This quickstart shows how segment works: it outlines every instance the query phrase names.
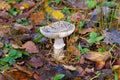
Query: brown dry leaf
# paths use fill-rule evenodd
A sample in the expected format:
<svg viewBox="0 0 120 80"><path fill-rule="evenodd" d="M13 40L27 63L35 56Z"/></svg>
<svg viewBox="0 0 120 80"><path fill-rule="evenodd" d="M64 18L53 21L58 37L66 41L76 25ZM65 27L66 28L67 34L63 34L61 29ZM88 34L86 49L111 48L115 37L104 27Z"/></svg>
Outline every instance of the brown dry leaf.
<svg viewBox="0 0 120 80"><path fill-rule="evenodd" d="M39 57L34 57L29 60L31 61L27 61L29 62L27 63L33 67L38 68L42 66L43 66L43 62L41 58Z"/></svg>
<svg viewBox="0 0 120 80"><path fill-rule="evenodd" d="M18 64L14 63L13 66L16 68L18 68L16 69L27 74L30 76L32 76L34 72L27 68L28 67L18 65ZM16 80L16 79L15 78L15 80Z"/></svg>
<svg viewBox="0 0 120 80"><path fill-rule="evenodd" d="M10 17L8 13L4 11L0 11L0 18L5 19L11 18Z"/></svg>
<svg viewBox="0 0 120 80"><path fill-rule="evenodd" d="M31 80L31 77L29 76L25 73L18 70L16 71L8 71L4 72L5 76L9 78L7 79L4 80L12 80L10 78L11 76L13 80ZM3 80L2 78L1 80ZM9 74L9 77L8 76Z"/></svg>
<svg viewBox="0 0 120 80"><path fill-rule="evenodd" d="M34 73L33 76L35 80L44 80L36 73Z"/></svg>
<svg viewBox="0 0 120 80"><path fill-rule="evenodd" d="M106 61L110 56L109 52L108 51L106 52L95 52L91 51L87 53L84 55L85 58L90 60L93 61L97 61L95 62L100 61Z"/></svg>
<svg viewBox="0 0 120 80"><path fill-rule="evenodd" d="M85 33L96 31L94 28L88 28L81 30L77 28L76 28L75 32L81 34L87 34Z"/></svg>
<svg viewBox="0 0 120 80"><path fill-rule="evenodd" d="M70 18L73 22L79 22L85 19L85 15L81 13L77 12L77 13L72 14Z"/></svg>
<svg viewBox="0 0 120 80"><path fill-rule="evenodd" d="M24 47L26 51L30 53L38 53L39 51L36 46L34 42L30 41L27 41L26 43L22 45L23 49Z"/></svg>
<svg viewBox="0 0 120 80"><path fill-rule="evenodd" d="M16 44L12 44L12 47L15 49L25 49Z"/></svg>
<svg viewBox="0 0 120 80"><path fill-rule="evenodd" d="M105 61L100 61L96 62L95 66L97 70L98 70L102 69L105 65Z"/></svg>
<svg viewBox="0 0 120 80"><path fill-rule="evenodd" d="M70 45L72 43L78 42L76 41L80 38L79 37L73 36L72 38L71 36L67 44Z"/></svg>
<svg viewBox="0 0 120 80"><path fill-rule="evenodd" d="M7 29L3 28L0 27L0 37L4 37L8 34L5 34L9 31Z"/></svg>
<svg viewBox="0 0 120 80"><path fill-rule="evenodd" d="M23 9L28 9L34 6L36 4L32 1L24 1L20 3L14 5L15 8L25 10Z"/></svg>
<svg viewBox="0 0 120 80"><path fill-rule="evenodd" d="M68 46L67 50L68 52L74 54L72 55L79 56L80 54L80 52L75 46L71 45L72 46Z"/></svg>
<svg viewBox="0 0 120 80"><path fill-rule="evenodd" d="M14 29L18 31L16 32L23 33L29 33L30 31L33 27L32 25L24 26L25 25L15 23L14 25Z"/></svg>
<svg viewBox="0 0 120 80"><path fill-rule="evenodd" d="M64 65L63 63L64 68L65 68L72 71L76 70L77 68L71 65Z"/></svg>
<svg viewBox="0 0 120 80"><path fill-rule="evenodd" d="M31 24L35 24L36 25L40 24L41 21L45 19L44 17L44 13L42 12L38 12L31 14L30 17Z"/></svg>
<svg viewBox="0 0 120 80"><path fill-rule="evenodd" d="M7 2L3 1L1 2L0 3L0 10L7 11L11 9L11 7Z"/></svg>

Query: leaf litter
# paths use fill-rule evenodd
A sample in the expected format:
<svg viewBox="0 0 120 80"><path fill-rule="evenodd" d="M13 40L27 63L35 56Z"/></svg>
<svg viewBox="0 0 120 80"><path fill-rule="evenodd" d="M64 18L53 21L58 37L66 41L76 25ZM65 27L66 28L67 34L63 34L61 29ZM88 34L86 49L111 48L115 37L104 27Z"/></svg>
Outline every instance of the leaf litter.
<svg viewBox="0 0 120 80"><path fill-rule="evenodd" d="M100 1L96 2L96 0L57 0L52 1L48 0L11 0L0 0L0 27L0 80L10 80L14 79L17 80L21 79L30 80L54 80L56 75L64 74L65 75L61 80L91 80L97 79L95 80L107 79L112 80L116 78L120 79L120 73L119 48L120 40L119 35L120 37L119 28L119 11L118 7L114 7L117 5L112 1ZM40 33L39 28L43 26L48 25L57 21L61 21L63 20L75 24L76 28L74 33L68 37L64 39L66 45L64 50L65 56L64 60L59 61L55 60L52 55L53 51L52 45L54 40L46 38ZM97 41L93 40L100 37L103 39L98 39ZM92 34L94 32L98 36ZM92 40L92 44L88 40ZM98 6L97 5L101 5L101 8ZM14 58L17 56L19 58ZM91 35L93 39L90 37Z"/></svg>

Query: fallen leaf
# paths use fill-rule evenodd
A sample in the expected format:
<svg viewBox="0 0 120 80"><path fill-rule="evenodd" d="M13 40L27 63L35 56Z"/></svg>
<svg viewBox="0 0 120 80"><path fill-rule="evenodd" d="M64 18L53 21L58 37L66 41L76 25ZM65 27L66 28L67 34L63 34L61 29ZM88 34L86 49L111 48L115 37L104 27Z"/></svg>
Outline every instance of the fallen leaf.
<svg viewBox="0 0 120 80"><path fill-rule="evenodd" d="M76 70L77 68L71 65L64 65L63 63L64 68L65 68L72 71Z"/></svg>
<svg viewBox="0 0 120 80"><path fill-rule="evenodd" d="M18 70L14 71L15 70L11 71L5 71L4 74L5 76L9 78L9 79L4 79L6 80L10 80L10 79L11 76L13 80L31 80L31 77L29 76L25 73ZM2 78L1 80L3 80ZM6 76L6 74L7 74L7 75ZM8 75L9 75L9 76L8 77Z"/></svg>
<svg viewBox="0 0 120 80"><path fill-rule="evenodd" d="M12 44L12 47L15 49L25 49L16 44Z"/></svg>
<svg viewBox="0 0 120 80"><path fill-rule="evenodd" d="M97 70L101 70L105 65L105 61L97 61L95 64L95 66Z"/></svg>
<svg viewBox="0 0 120 80"><path fill-rule="evenodd" d="M31 31L30 30L34 27L31 25L25 26L21 24L15 23L13 29L15 29L17 33L30 33Z"/></svg>
<svg viewBox="0 0 120 80"><path fill-rule="evenodd" d="M10 18L9 14L7 13L9 12L1 11L0 12L0 18L2 19L6 19Z"/></svg>
<svg viewBox="0 0 120 80"><path fill-rule="evenodd" d="M3 48L4 44L5 43L0 42L0 48Z"/></svg>
<svg viewBox="0 0 120 80"><path fill-rule="evenodd" d="M11 9L11 6L5 1L1 1L0 4L0 10L7 11Z"/></svg>
<svg viewBox="0 0 120 80"><path fill-rule="evenodd" d="M109 30L104 30L103 36L105 37L104 42L108 44L109 42L111 44L116 43L120 44L120 31L115 30L107 31Z"/></svg>
<svg viewBox="0 0 120 80"><path fill-rule="evenodd" d="M77 13L72 14L70 18L73 22L79 22L85 19L85 15L81 13L77 12Z"/></svg>
<svg viewBox="0 0 120 80"><path fill-rule="evenodd" d="M64 4L65 4L74 8L84 9L83 10L89 9L86 3L88 1L86 0L63 0Z"/></svg>
<svg viewBox="0 0 120 80"><path fill-rule="evenodd" d="M85 68L85 72L89 73L94 72L94 68L89 69L91 68Z"/></svg>
<svg viewBox="0 0 120 80"><path fill-rule="evenodd" d="M87 33L97 31L93 28L86 28L81 30L76 28L75 32L81 34L86 34Z"/></svg>
<svg viewBox="0 0 120 80"><path fill-rule="evenodd" d="M69 46L68 46L67 50L70 54L71 53L76 56L80 56L80 53L79 48L78 50L75 46L71 45Z"/></svg>
<svg viewBox="0 0 120 80"><path fill-rule="evenodd" d="M41 58L39 57L35 57L31 58L28 62L28 64L32 66L33 67L38 68L42 66L43 66L43 62Z"/></svg>
<svg viewBox="0 0 120 80"><path fill-rule="evenodd" d="M23 49L24 47L26 51L30 53L38 53L39 51L36 46L34 42L30 41L27 41L26 43L22 45Z"/></svg>
<svg viewBox="0 0 120 80"><path fill-rule="evenodd" d="M64 14L59 10L53 10L52 14L51 14L53 18L57 19L58 20L62 19L63 17L64 19Z"/></svg>
<svg viewBox="0 0 120 80"><path fill-rule="evenodd" d="M30 76L32 76L34 72L27 68L28 67L17 65L19 64L14 63L13 66L23 73L25 73L29 75Z"/></svg>
<svg viewBox="0 0 120 80"><path fill-rule="evenodd" d="M59 10L55 10L50 7L49 8L48 1L49 0L45 0L45 11L55 19L59 20L63 18L64 18L64 14Z"/></svg>
<svg viewBox="0 0 120 80"><path fill-rule="evenodd" d="M42 12L38 12L34 13L30 15L30 19L31 23L37 25L41 23L41 21L45 19L44 17L44 13Z"/></svg>
<svg viewBox="0 0 120 80"><path fill-rule="evenodd" d="M24 9L22 10L27 9L28 9L34 6L36 4L32 1L24 1L20 3L14 5L15 8L20 9Z"/></svg>
<svg viewBox="0 0 120 80"><path fill-rule="evenodd" d="M106 61L110 56L109 52L108 51L106 52L96 52L90 51L84 55L85 58L90 60L93 61L97 61L95 62L100 61Z"/></svg>
<svg viewBox="0 0 120 80"><path fill-rule="evenodd" d="M33 76L35 80L44 80L36 73L34 73Z"/></svg>

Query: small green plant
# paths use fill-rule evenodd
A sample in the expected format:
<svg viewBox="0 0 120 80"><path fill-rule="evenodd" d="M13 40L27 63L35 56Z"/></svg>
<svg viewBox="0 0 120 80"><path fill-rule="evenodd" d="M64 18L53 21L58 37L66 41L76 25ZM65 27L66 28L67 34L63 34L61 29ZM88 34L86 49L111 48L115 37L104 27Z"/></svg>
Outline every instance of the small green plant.
<svg viewBox="0 0 120 80"><path fill-rule="evenodd" d="M97 4L98 3L93 0L87 0L87 2L86 3L89 8L94 8Z"/></svg>
<svg viewBox="0 0 120 80"><path fill-rule="evenodd" d="M16 59L21 58L22 58L23 55L28 56L30 55L27 53L27 52L19 50L14 49L11 45L12 44L5 44L5 46L4 50L5 50L9 53L4 56L6 57L0 58L0 66L11 65L16 61Z"/></svg>
<svg viewBox="0 0 120 80"><path fill-rule="evenodd" d="M78 50L79 49L81 54L84 54L88 52L90 50L87 48L83 48L80 46L78 46Z"/></svg>
<svg viewBox="0 0 120 80"><path fill-rule="evenodd" d="M20 24L22 24L26 26L30 24L29 20L26 18L20 18L22 19L17 19L16 22Z"/></svg>
<svg viewBox="0 0 120 80"><path fill-rule="evenodd" d="M117 5L117 3L112 1L108 1L110 2L106 1L102 4L105 6L112 7L116 7Z"/></svg>
<svg viewBox="0 0 120 80"><path fill-rule="evenodd" d="M80 46L78 46L78 48L80 51L80 52L82 55L87 53L89 50L88 48L83 48ZM78 57L77 55L75 59L77 60L81 59L80 58L79 54Z"/></svg>
<svg viewBox="0 0 120 80"><path fill-rule="evenodd" d="M58 74L54 76L53 80L59 80L63 78L64 78L65 74Z"/></svg>
<svg viewBox="0 0 120 80"><path fill-rule="evenodd" d="M55 1L57 4L61 2L61 0L55 0Z"/></svg>
<svg viewBox="0 0 120 80"><path fill-rule="evenodd" d="M68 7L64 6L66 7L63 7L62 12L65 14L70 15L71 13Z"/></svg>
<svg viewBox="0 0 120 80"><path fill-rule="evenodd" d="M91 38L87 40L88 43L93 44L93 43L101 41L104 37L102 36L97 36L99 35L95 32L91 32L89 36Z"/></svg>
<svg viewBox="0 0 120 80"><path fill-rule="evenodd" d="M114 74L114 80L120 80L118 79L118 75L115 69Z"/></svg>
<svg viewBox="0 0 120 80"><path fill-rule="evenodd" d="M19 12L20 11L14 8L12 8L8 11L11 16L16 16Z"/></svg>
<svg viewBox="0 0 120 80"><path fill-rule="evenodd" d="M81 23L77 26L79 29L83 29L84 24L85 26L85 21L84 21L80 22Z"/></svg>
<svg viewBox="0 0 120 80"><path fill-rule="evenodd" d="M98 52L105 52L107 50L104 48L98 48Z"/></svg>

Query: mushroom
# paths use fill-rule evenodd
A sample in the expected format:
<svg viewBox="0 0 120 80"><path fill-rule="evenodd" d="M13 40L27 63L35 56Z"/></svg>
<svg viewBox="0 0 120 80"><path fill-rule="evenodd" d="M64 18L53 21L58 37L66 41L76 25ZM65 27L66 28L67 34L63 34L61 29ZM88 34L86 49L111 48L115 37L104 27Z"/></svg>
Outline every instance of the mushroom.
<svg viewBox="0 0 120 80"><path fill-rule="evenodd" d="M63 51L65 44L63 38L68 36L73 33L74 29L75 31L75 26L72 24L68 22L62 21L58 21L56 22L51 24L47 26L40 27L40 32L46 37L53 39L55 39L54 42L54 46L53 44L54 50L54 52L53 57L58 60L60 60L64 58L64 51Z"/></svg>

